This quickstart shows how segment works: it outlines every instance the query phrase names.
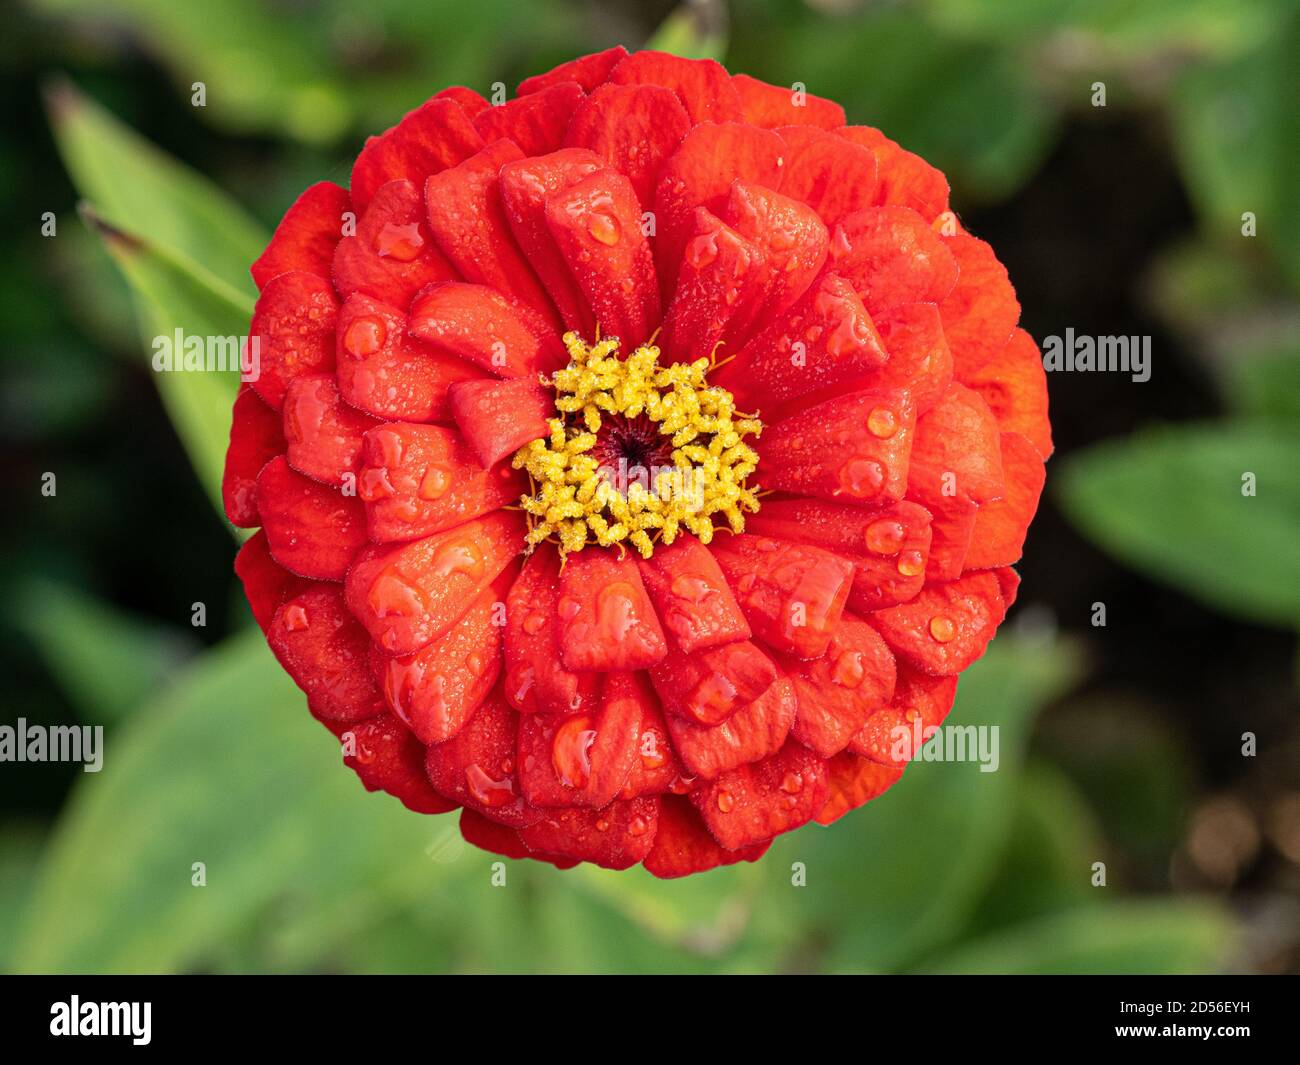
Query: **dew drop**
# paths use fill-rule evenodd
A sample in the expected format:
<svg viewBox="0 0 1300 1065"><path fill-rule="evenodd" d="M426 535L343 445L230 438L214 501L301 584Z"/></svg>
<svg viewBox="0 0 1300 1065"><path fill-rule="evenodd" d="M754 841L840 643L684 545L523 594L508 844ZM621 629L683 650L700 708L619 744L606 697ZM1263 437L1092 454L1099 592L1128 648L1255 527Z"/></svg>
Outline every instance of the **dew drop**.
<svg viewBox="0 0 1300 1065"><path fill-rule="evenodd" d="M723 790L718 793L716 797L716 804L719 811L725 814L731 812L734 808L735 803L733 797L730 792Z"/></svg>
<svg viewBox="0 0 1300 1065"><path fill-rule="evenodd" d="M884 407L876 407L869 414L867 420L867 426L872 435L881 439L886 439L894 435L898 427L897 415L891 409Z"/></svg>
<svg viewBox="0 0 1300 1065"><path fill-rule="evenodd" d="M881 519L870 524L865 531L865 540L867 548L874 553L882 555L891 555L897 553L901 546L905 537L905 528L900 521L889 519Z"/></svg>
<svg viewBox="0 0 1300 1065"><path fill-rule="evenodd" d="M594 211L588 215L587 228L589 235L595 240L607 246L613 246L619 242L621 235L621 225L615 217L598 211Z"/></svg>
<svg viewBox="0 0 1300 1065"><path fill-rule="evenodd" d="M387 329L382 320L373 316L362 316L351 321L344 335L343 346L353 358L362 359L374 354L382 348L387 338Z"/></svg>
<svg viewBox="0 0 1300 1065"><path fill-rule="evenodd" d="M920 575L924 569L924 556L920 551L914 550L901 552L897 564L898 571L902 576L911 577Z"/></svg>
<svg viewBox="0 0 1300 1065"><path fill-rule="evenodd" d="M419 497L427 501L434 501L446 494L451 484L451 474L446 468L436 465L430 465L426 470L418 488Z"/></svg>
<svg viewBox="0 0 1300 1065"><path fill-rule="evenodd" d="M947 617L939 615L931 618L929 625L930 634L937 642L946 643L952 640L956 634L956 627L953 621Z"/></svg>
<svg viewBox="0 0 1300 1065"><path fill-rule="evenodd" d="M402 262L410 262L419 256L424 246L424 239L421 234L418 223L413 222L405 225L386 223L380 231L376 239L375 250L379 256Z"/></svg>

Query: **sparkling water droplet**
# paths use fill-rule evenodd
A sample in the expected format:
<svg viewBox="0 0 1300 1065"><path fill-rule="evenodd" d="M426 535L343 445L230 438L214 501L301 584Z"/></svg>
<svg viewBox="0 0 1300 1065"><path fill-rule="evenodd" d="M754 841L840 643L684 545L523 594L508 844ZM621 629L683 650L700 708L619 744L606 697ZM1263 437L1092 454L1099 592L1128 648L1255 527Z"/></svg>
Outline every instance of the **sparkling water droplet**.
<svg viewBox="0 0 1300 1065"><path fill-rule="evenodd" d="M355 358L362 359L374 354L384 346L387 338L387 328L382 320L374 316L362 316L353 320L349 325L344 335L343 346L348 353Z"/></svg>
<svg viewBox="0 0 1300 1065"><path fill-rule="evenodd" d="M952 640L956 634L956 627L953 621L945 616L938 615L931 618L929 625L930 634L937 642L946 643Z"/></svg>

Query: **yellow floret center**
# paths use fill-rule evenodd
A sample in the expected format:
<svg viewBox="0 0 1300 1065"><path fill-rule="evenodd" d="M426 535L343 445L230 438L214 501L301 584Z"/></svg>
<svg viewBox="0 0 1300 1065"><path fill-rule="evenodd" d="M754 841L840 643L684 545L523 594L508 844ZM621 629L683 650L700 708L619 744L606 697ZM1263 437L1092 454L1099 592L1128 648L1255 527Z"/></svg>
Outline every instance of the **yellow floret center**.
<svg viewBox="0 0 1300 1065"><path fill-rule="evenodd" d="M657 543L671 544L685 530L708 544L721 523L737 534L744 530L745 514L758 511L757 486L748 484L759 457L743 438L761 433L761 422L736 410L731 392L708 383L707 374L716 365L711 358L660 366L658 349L651 342L620 358L617 337L587 344L574 332L564 336L570 364L541 380L554 391L557 416L549 421L550 436L532 441L515 453L511 464L529 474L531 493L520 500L529 522L529 548L548 540L557 544L562 556L590 545L631 546L648 559ZM618 440L633 439L643 454L619 454Z"/></svg>

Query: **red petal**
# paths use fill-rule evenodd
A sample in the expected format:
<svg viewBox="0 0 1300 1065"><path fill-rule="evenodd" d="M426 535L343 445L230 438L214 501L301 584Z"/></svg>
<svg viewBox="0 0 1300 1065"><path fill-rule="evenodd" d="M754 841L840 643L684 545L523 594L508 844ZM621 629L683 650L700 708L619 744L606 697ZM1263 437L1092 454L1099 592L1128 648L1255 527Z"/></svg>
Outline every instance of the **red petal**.
<svg viewBox="0 0 1300 1065"><path fill-rule="evenodd" d="M505 640L506 675L504 688L507 699L520 712L564 715L594 708L600 676L591 673L575 674L560 664L557 604L560 593L558 557L552 548L544 544L529 556L508 595Z"/></svg>
<svg viewBox="0 0 1300 1065"><path fill-rule="evenodd" d="M846 387L883 366L889 356L863 304L847 280L834 273L824 273L784 315L777 316L716 377L715 382L731 389L739 407L748 410L761 405L770 417L774 411L789 411L794 400L803 408L844 392Z"/></svg>
<svg viewBox="0 0 1300 1065"><path fill-rule="evenodd" d="M290 573L275 562L270 553L265 530L259 530L243 544L236 556L234 569L241 582L255 620L265 634L280 603L312 586L310 582Z"/></svg>
<svg viewBox="0 0 1300 1065"><path fill-rule="evenodd" d="M354 163L351 179L351 196L354 209L361 215L379 188L387 182L404 179L422 185L428 176L455 166L481 150L484 145L470 118L454 99L440 96L431 99L407 114L398 125L379 136L369 138Z"/></svg>
<svg viewBox="0 0 1300 1065"><path fill-rule="evenodd" d="M271 459L284 452L286 447L281 426L281 417L247 386L242 385L233 405L230 441L226 455L222 484L223 503L227 518L237 527L250 528L260 525L256 502L256 479L262 468Z"/></svg>
<svg viewBox="0 0 1300 1065"><path fill-rule="evenodd" d="M574 82L558 82L538 91L497 106L489 106L474 117L474 125L486 144L505 138L514 142L526 156L540 155L559 149L571 117L585 95L581 86Z"/></svg>
<svg viewBox="0 0 1300 1065"><path fill-rule="evenodd" d="M268 643L284 669L307 695L312 714L322 721L354 724L385 712L382 696L367 667L370 643L365 631L350 614L338 585L318 585L282 602L267 630Z"/></svg>
<svg viewBox="0 0 1300 1065"><path fill-rule="evenodd" d="M711 354L719 342L749 335L767 292L769 276L763 251L703 207L695 209L694 226L681 259L675 290L665 318L660 345L664 362L688 361Z"/></svg>
<svg viewBox="0 0 1300 1065"><path fill-rule="evenodd" d="M334 334L339 305L330 283L322 278L302 271L291 271L275 277L266 284L256 304L250 326L250 338L258 343L257 375L251 386L267 404L278 411L290 380L299 374L332 370L335 362Z"/></svg>
<svg viewBox="0 0 1300 1065"><path fill-rule="evenodd" d="M625 352L641 345L658 326L660 315L659 292L649 243L641 228L640 206L630 180L612 169L604 169L551 195L546 202L546 221L558 248L589 305L600 335L620 337Z"/></svg>
<svg viewBox="0 0 1300 1065"><path fill-rule="evenodd" d="M562 870L574 867L580 863L575 859L532 852L523 843L517 830L489 820L467 806L461 811L460 828L463 838L469 843L483 850L512 859L530 858L545 861Z"/></svg>
<svg viewBox="0 0 1300 1065"><path fill-rule="evenodd" d="M915 755L928 737L929 731L941 725L952 708L959 680L956 676L931 676L900 663L893 696L890 705L872 714L850 744L849 751L884 765L900 768Z"/></svg>
<svg viewBox="0 0 1300 1065"><path fill-rule="evenodd" d="M637 748L638 755L619 798L628 799L644 795L662 794L668 791L681 776L682 769L669 737L668 727L657 697L638 673L609 674L606 683L608 699L610 688L617 688L619 698L630 700L638 705L641 715Z"/></svg>
<svg viewBox="0 0 1300 1065"><path fill-rule="evenodd" d="M1000 430L990 410L979 395L961 384L952 383L939 403L917 420L908 480L909 496L926 506L954 496L983 503L1001 496L1005 487L1000 454Z"/></svg>
<svg viewBox="0 0 1300 1065"><path fill-rule="evenodd" d="M907 388L912 395L919 416L930 410L942 397L952 380L952 357L943 333L942 323L936 305L928 303L916 303L897 306L872 319L888 353L888 361L880 370L864 379L862 387L883 388Z"/></svg>
<svg viewBox="0 0 1300 1065"><path fill-rule="evenodd" d="M344 762L356 772L367 791L381 790L394 796L414 812L428 814L444 813L455 809L457 804L442 797L431 786L424 771L425 749L390 713L349 727L340 733L340 738L351 754L345 754Z"/></svg>
<svg viewBox="0 0 1300 1065"><path fill-rule="evenodd" d="M819 824L830 825L841 817L887 791L902 775L903 769L883 766L846 752L827 761L827 773L829 780L829 793L825 804L815 818Z"/></svg>
<svg viewBox="0 0 1300 1065"><path fill-rule="evenodd" d="M695 208L702 206L720 208L735 179L776 189L780 182L784 142L774 133L741 123L706 124L692 128L663 166L656 189L655 210L657 233L655 253L662 293L666 302L676 288L677 274L685 246L693 231Z"/></svg>
<svg viewBox="0 0 1300 1065"><path fill-rule="evenodd" d="M779 677L765 692L716 726L701 726L677 715L668 715L665 720L675 749L687 771L708 781L738 767L765 759L780 750L791 730L797 712L797 702L792 684L787 678Z"/></svg>
<svg viewBox="0 0 1300 1065"><path fill-rule="evenodd" d="M1022 556L1025 537L1038 505L1045 480L1045 468L1040 455L1030 442L1018 433L1002 433L1001 438L1001 456L1006 478L1006 489L1004 498L980 505L975 521L971 545L963 565L969 569L981 569L1012 565Z"/></svg>
<svg viewBox="0 0 1300 1065"><path fill-rule="evenodd" d="M531 850L546 854L558 854L612 869L625 869L644 860L652 846L656 832L660 799L656 797L645 797L626 801L616 801L601 810L573 809L546 810L542 819L520 831L520 837Z"/></svg>
<svg viewBox="0 0 1300 1065"><path fill-rule="evenodd" d="M843 108L835 102L788 87L774 86L744 74L734 74L730 80L740 96L745 122L770 130L791 125L806 125L831 130L844 126L846 117Z"/></svg>
<svg viewBox="0 0 1300 1065"><path fill-rule="evenodd" d="M259 290L276 276L293 270L302 271L328 280L335 248L341 237L345 213L352 209L348 191L331 182L323 181L309 186L289 208L278 225L268 246L249 269Z"/></svg>
<svg viewBox="0 0 1300 1065"><path fill-rule="evenodd" d="M699 810L711 833L721 846L732 851L759 843L807 823L822 809L829 795L828 774L823 760L798 744L788 743L778 754L764 761L738 767L692 793L691 800Z"/></svg>
<svg viewBox="0 0 1300 1065"><path fill-rule="evenodd" d="M489 102L476 91L464 86L449 86L435 94L434 99L448 99L456 102L471 119L477 116L479 112L490 106Z"/></svg>
<svg viewBox="0 0 1300 1065"><path fill-rule="evenodd" d="M921 589L931 541L930 512L913 502L900 502L881 509L869 509L808 499L785 499L765 502L758 514L746 518L747 529L753 533L816 546L848 559L854 566L853 586L848 606L863 613L910 600Z"/></svg>
<svg viewBox="0 0 1300 1065"><path fill-rule="evenodd" d="M520 551L524 534L523 523L516 513L502 511L411 543L391 547L371 546L361 553L348 571L345 588L350 609L383 650L391 654L410 654L445 634Z"/></svg>
<svg viewBox="0 0 1300 1065"><path fill-rule="evenodd" d="M975 373L1003 350L1019 318L1020 308L1006 270L987 243L965 234L944 238L958 265L960 273L955 288L939 305L946 337L954 358L955 372L959 379Z"/></svg>
<svg viewBox="0 0 1300 1065"><path fill-rule="evenodd" d="M628 697L627 685L635 684L634 674L608 674L598 711L561 717L532 714L521 714L518 747L521 786L528 802L536 806L579 806L595 808L607 806L623 789L639 756L638 751L642 720L641 704L635 696Z"/></svg>
<svg viewBox="0 0 1300 1065"><path fill-rule="evenodd" d="M776 650L800 658L814 658L823 654L839 621L852 584L853 568L850 562L816 547L745 534L731 537L715 546L714 552L757 639Z"/></svg>
<svg viewBox="0 0 1300 1065"><path fill-rule="evenodd" d="M532 308L488 287L446 280L421 291L410 307L409 332L414 337L432 343L496 376L508 378L531 376L556 369L567 363L567 356L549 321Z"/></svg>
<svg viewBox="0 0 1300 1065"><path fill-rule="evenodd" d="M827 259L828 235L826 227L811 208L800 202L762 187L737 180L732 186L720 216L740 234L754 242L764 253L764 264L768 277L766 314L779 314L794 304L821 270Z"/></svg>
<svg viewBox="0 0 1300 1065"><path fill-rule="evenodd" d="M620 559L607 549L592 547L569 554L560 576L560 596L557 606L560 628L559 645L563 664L570 670L626 671L646 668L663 658L667 649L664 634L644 587L635 561L630 556Z"/></svg>
<svg viewBox="0 0 1300 1065"><path fill-rule="evenodd" d="M515 753L518 715L505 701L498 690L489 695L451 740L427 747L426 771L434 789L444 797L480 813L489 820L514 828L521 828L538 820L543 814L526 803L519 788Z"/></svg>
<svg viewBox="0 0 1300 1065"><path fill-rule="evenodd" d="M546 222L545 207L548 196L581 180L605 166L600 157L585 149L569 148L538 157L518 160L502 167L499 182L501 199L515 239L545 287L567 327L585 336L594 336L595 323L585 300L557 247Z"/></svg>
<svg viewBox="0 0 1300 1065"><path fill-rule="evenodd" d="M960 382L980 393L989 406L1004 432L1016 432L1027 438L1044 460L1049 457L1053 449L1048 411L1047 381L1038 347L1029 334L1022 329L1015 329L1003 349L977 370L964 372Z"/></svg>
<svg viewBox="0 0 1300 1065"><path fill-rule="evenodd" d="M365 437L364 460L358 482L358 493L366 504L369 538L380 543L418 539L456 526L518 499L526 488L522 475L503 466L485 470L457 432L442 427L393 421L370 431Z"/></svg>
<svg viewBox="0 0 1300 1065"><path fill-rule="evenodd" d="M983 654L1006 612L996 576L988 572L967 573L956 581L927 585L912 602L871 613L867 619L881 634L899 658L920 671L937 675L954 675L960 673Z"/></svg>
<svg viewBox="0 0 1300 1065"><path fill-rule="evenodd" d="M508 140L499 140L455 167L428 177L424 190L430 230L443 253L466 280L495 288L528 304L549 319L555 310L513 239L500 199L498 173L504 164L523 157L518 147Z"/></svg>
<svg viewBox="0 0 1300 1065"><path fill-rule="evenodd" d="M853 212L872 206L875 201L877 170L876 157L868 149L809 125L791 125L777 130L788 148L781 188L783 194L803 202L812 208L829 228Z"/></svg>
<svg viewBox="0 0 1300 1065"><path fill-rule="evenodd" d="M692 536L681 536L671 545L658 544L651 558L639 563L642 578L662 624L677 645L686 653L750 638L751 631L712 553Z"/></svg>
<svg viewBox="0 0 1300 1065"><path fill-rule="evenodd" d="M691 122L677 97L671 90L655 85L627 85L605 84L580 103L573 115L563 142L568 146L591 149L610 166L629 177L643 211L653 210L655 185L662 166L691 127Z"/></svg>
<svg viewBox="0 0 1300 1065"><path fill-rule="evenodd" d="M907 390L863 391L833 399L769 426L755 447L761 458L763 486L861 505L881 505L899 500L907 488L909 456L916 426L914 408ZM881 436L867 427L873 424L888 435Z"/></svg>
<svg viewBox="0 0 1300 1065"><path fill-rule="evenodd" d="M323 483L339 487L360 470L363 435L368 429L377 424L376 420L343 404L334 377L325 373L298 376L290 384L284 400L283 423L289 464L299 472Z"/></svg>
<svg viewBox="0 0 1300 1065"><path fill-rule="evenodd" d="M425 285L457 276L455 270L438 249L427 229L420 187L409 180L388 182L378 189L357 228L355 236L344 237L334 252L332 275L335 288L343 298L359 292L400 309L408 307L414 295Z"/></svg>
<svg viewBox="0 0 1300 1065"><path fill-rule="evenodd" d="M629 55L610 72L609 81L614 84L646 84L659 85L674 91L682 103L693 124L708 122L739 122L744 118L739 95L724 67L713 59L687 59L662 52L646 50Z"/></svg>
<svg viewBox="0 0 1300 1065"><path fill-rule="evenodd" d="M917 211L929 223L948 210L949 185L943 174L916 155L905 150L873 127L849 126L838 131L839 135L872 151L877 160L879 181L876 197L877 205L897 205Z"/></svg>
<svg viewBox="0 0 1300 1065"><path fill-rule="evenodd" d="M477 368L408 335L406 316L397 309L357 293L349 298L338 315L337 378L341 395L348 404L380 418L420 422L451 420L450 388L457 382L487 378Z"/></svg>
<svg viewBox="0 0 1300 1065"><path fill-rule="evenodd" d="M549 420L555 414L553 393L538 383L535 378L520 377L499 381L468 381L453 386L451 394L453 416L471 449L485 468L494 465L531 441L549 433Z"/></svg>
<svg viewBox="0 0 1300 1065"><path fill-rule="evenodd" d="M590 92L607 80L611 72L628 54L624 46L618 45L604 51L587 55L562 63L546 73L529 77L519 84L517 94L521 96L535 93L556 84L569 81L577 82L585 91Z"/></svg>
<svg viewBox="0 0 1300 1065"><path fill-rule="evenodd" d="M444 742L457 734L493 688L501 669L502 628L497 619L504 617L503 598L514 576L509 567L483 591L446 635L411 655L392 657L378 656L377 669L390 708L425 745Z"/></svg>
<svg viewBox="0 0 1300 1065"><path fill-rule="evenodd" d="M952 293L958 280L958 265L948 247L918 213L907 208L892 206L866 209L845 217L836 228L830 246L832 267L851 281L873 316L903 304L942 301Z"/></svg>
<svg viewBox="0 0 1300 1065"><path fill-rule="evenodd" d="M331 581L342 580L353 557L366 541L364 509L359 499L344 495L337 489L320 484L292 470L284 457L277 457L264 467L257 480L257 500L272 555L279 564L300 576Z"/></svg>
<svg viewBox="0 0 1300 1065"><path fill-rule="evenodd" d="M653 847L644 860L644 866L654 876L665 879L676 878L743 861L756 862L768 849L770 841L736 851L724 850L710 835L697 811L686 798L668 794L662 799L659 811L658 827Z"/></svg>
<svg viewBox="0 0 1300 1065"><path fill-rule="evenodd" d="M778 673L770 658L748 639L687 654L673 647L663 660L650 668L650 677L671 720L675 715L695 724L708 727L719 725L761 696L777 681Z"/></svg>
<svg viewBox="0 0 1300 1065"><path fill-rule="evenodd" d="M788 662L788 673L797 697L798 710L791 734L794 739L823 757L830 757L846 747L873 713L889 705L895 685L895 661L885 643L871 626L846 612L837 626L824 657L810 662Z"/></svg>

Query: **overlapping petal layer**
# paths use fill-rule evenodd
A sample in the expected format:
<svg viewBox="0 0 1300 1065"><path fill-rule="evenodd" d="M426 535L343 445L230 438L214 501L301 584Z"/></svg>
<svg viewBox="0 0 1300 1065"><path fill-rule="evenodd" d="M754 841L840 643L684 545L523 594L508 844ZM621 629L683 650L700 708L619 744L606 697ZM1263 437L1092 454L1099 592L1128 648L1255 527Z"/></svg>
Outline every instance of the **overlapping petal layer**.
<svg viewBox="0 0 1300 1065"><path fill-rule="evenodd" d="M326 181L310 187L288 211L252 271L261 293L249 331L261 339L262 376L237 397L223 493L231 522L260 530L241 549L235 567L271 647L368 790L385 790L422 814L459 810L464 838L492 852L568 866L584 861L675 877L761 856L775 836L815 820L826 825L884 792L904 771L890 737L944 721L961 672L983 653L1016 594L1015 564L1037 505L1051 444L1043 368L1005 271L991 248L955 223L943 174L870 127L847 126L838 104L694 60L613 48L524 81L515 99L496 107L464 87L442 91L364 146L347 190ZM567 365L566 331L591 342L617 336L622 355L656 344L662 366L708 358L709 380L762 422L750 487L762 490L743 528L663 539L649 556L589 543L563 557L550 540L529 550L520 498L536 489L509 456L555 431L553 373ZM598 446L630 448L648 423L633 420Z"/></svg>

